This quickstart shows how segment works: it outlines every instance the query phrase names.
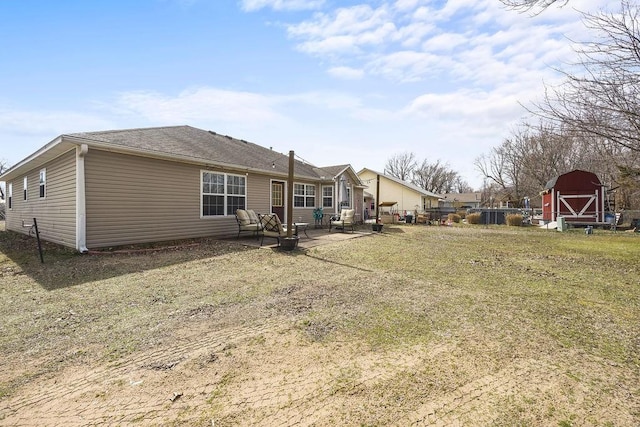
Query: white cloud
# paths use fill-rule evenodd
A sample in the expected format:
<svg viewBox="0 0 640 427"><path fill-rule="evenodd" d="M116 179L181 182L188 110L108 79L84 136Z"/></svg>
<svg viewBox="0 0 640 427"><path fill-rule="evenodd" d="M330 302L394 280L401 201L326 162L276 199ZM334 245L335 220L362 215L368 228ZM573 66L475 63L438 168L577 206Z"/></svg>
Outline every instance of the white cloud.
<svg viewBox="0 0 640 427"><path fill-rule="evenodd" d="M305 40L298 45L301 51L316 55L327 55L352 53L367 45L372 46L384 43L391 39L397 30L394 23L390 21L388 12L386 7L374 9L367 5L361 5L349 8L341 8L330 14L316 14L313 20L294 25L288 26L288 33L291 37Z"/></svg>
<svg viewBox="0 0 640 427"><path fill-rule="evenodd" d="M0 108L0 132L5 132L17 135L24 135L43 136L43 141L48 141L61 134L99 129L107 129L113 126L113 121L102 118L100 114L84 113L78 111L64 110L55 110L23 111L12 109L4 109Z"/></svg>
<svg viewBox="0 0 640 427"><path fill-rule="evenodd" d="M356 80L361 79L364 75L364 70L343 66L339 67L333 67L328 70L328 73L334 77L339 79L350 80Z"/></svg>
<svg viewBox="0 0 640 427"><path fill-rule="evenodd" d="M431 52L435 51L444 52L450 52L456 49L460 46L466 46L469 42L468 37L462 34L450 33L441 33L427 40L422 44L422 48L426 51Z"/></svg>
<svg viewBox="0 0 640 427"><path fill-rule="evenodd" d="M457 91L443 94L426 94L416 97L405 110L405 114L433 118L449 121L485 121L489 120L499 125L514 117L514 113L521 109L515 94L507 94L500 92L489 92L478 90L461 89Z"/></svg>
<svg viewBox="0 0 640 427"><path fill-rule="evenodd" d="M254 12L264 8L269 8L278 11L312 10L320 8L325 2L324 0L241 0L241 8L245 11L250 12Z"/></svg>
<svg viewBox="0 0 640 427"><path fill-rule="evenodd" d="M448 58L443 57L424 52L405 50L378 57L367 64L367 68L372 74L384 76L389 79L401 82L407 82L423 80L427 74L435 74L442 70L451 64Z"/></svg>
<svg viewBox="0 0 640 427"><path fill-rule="evenodd" d="M164 124L199 122L212 119L228 122L263 121L273 121L283 119L273 108L277 100L267 94L261 94L246 92L237 92L212 88L204 87L186 90L174 97L154 92L134 92L124 93L119 96L116 105L121 112L138 115L153 123Z"/></svg>
<svg viewBox="0 0 640 427"><path fill-rule="evenodd" d="M377 7L365 3L316 14L304 21L287 27L289 36L299 41L297 47L302 52L328 60L330 69L335 70L347 66L383 76L395 82L414 82L430 78L444 69L449 69L458 84L467 81L470 85L495 86L523 76L523 68L541 70L574 55L567 37L585 33L580 15L572 8L553 9L534 17L507 10L498 0L480 0L471 4L466 0L450 0L438 7L431 3L418 0L399 0L392 4L383 2ZM601 3L605 0L592 0L592 3Z"/></svg>

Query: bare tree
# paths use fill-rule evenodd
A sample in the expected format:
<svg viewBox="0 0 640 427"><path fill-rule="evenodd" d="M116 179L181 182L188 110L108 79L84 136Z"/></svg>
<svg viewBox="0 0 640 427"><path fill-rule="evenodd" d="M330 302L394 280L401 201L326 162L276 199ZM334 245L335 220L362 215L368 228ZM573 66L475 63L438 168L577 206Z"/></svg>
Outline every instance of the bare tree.
<svg viewBox="0 0 640 427"><path fill-rule="evenodd" d="M476 167L483 175L493 189L501 193L502 198L511 202L518 206L524 198L537 194L541 191L548 180L558 175L583 166L592 163L594 156L579 139L562 128L556 128L549 124L541 123L535 126L524 123L511 132L511 137L506 138L500 146L494 148L491 153L480 156L475 162Z"/></svg>
<svg viewBox="0 0 640 427"><path fill-rule="evenodd" d="M581 57L580 63L576 65L582 69L582 75L565 72L566 80L561 86L554 88L547 88L544 100L536 105L537 109L534 113L594 137L608 140L632 151L640 151L640 6L622 0L620 13L610 13L584 14L587 27L595 31L600 36L595 42L583 43L578 51Z"/></svg>
<svg viewBox="0 0 640 427"><path fill-rule="evenodd" d="M2 175L8 167L7 166L7 161L4 159L0 159L0 175ZM3 185L0 185L0 200L5 200L5 194Z"/></svg>
<svg viewBox="0 0 640 427"><path fill-rule="evenodd" d="M448 165L444 164L439 160L431 164L427 160L423 160L422 164L414 170L413 178L411 182L415 185L428 191L435 193L447 193L455 191L460 180L459 174L455 171L449 169Z"/></svg>
<svg viewBox="0 0 640 427"><path fill-rule="evenodd" d="M559 8L567 4L569 0L501 0L501 2L509 8L520 11L536 11L538 13L546 9L552 5L559 3Z"/></svg>
<svg viewBox="0 0 640 427"><path fill-rule="evenodd" d="M417 164L414 153L404 152L406 153L397 154L387 160L384 171L385 174L389 175L408 182L411 178Z"/></svg>
<svg viewBox="0 0 640 427"><path fill-rule="evenodd" d="M473 188L468 182L458 175L454 180L453 187L453 192L462 193L469 193L474 192Z"/></svg>

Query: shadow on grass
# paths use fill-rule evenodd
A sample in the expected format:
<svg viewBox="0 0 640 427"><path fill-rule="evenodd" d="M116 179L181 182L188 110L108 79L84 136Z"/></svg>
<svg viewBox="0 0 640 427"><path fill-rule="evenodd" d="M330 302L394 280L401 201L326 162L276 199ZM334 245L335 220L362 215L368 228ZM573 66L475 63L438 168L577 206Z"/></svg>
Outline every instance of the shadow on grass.
<svg viewBox="0 0 640 427"><path fill-rule="evenodd" d="M404 234L406 233L403 228L402 226L387 224L385 224L380 234Z"/></svg>
<svg viewBox="0 0 640 427"><path fill-rule="evenodd" d="M43 288L51 291L129 274L226 254L259 249L234 240L218 240L210 238L203 238L139 245L116 247L98 251L92 251L88 254L80 254L74 250L48 242L42 242L44 263L41 264L36 238L9 231L0 231L0 282L4 276L26 275Z"/></svg>

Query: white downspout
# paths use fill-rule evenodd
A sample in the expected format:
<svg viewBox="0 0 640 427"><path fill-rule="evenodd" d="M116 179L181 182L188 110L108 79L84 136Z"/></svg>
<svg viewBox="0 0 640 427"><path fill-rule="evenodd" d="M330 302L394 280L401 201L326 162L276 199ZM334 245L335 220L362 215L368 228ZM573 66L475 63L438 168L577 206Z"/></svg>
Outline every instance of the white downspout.
<svg viewBox="0 0 640 427"><path fill-rule="evenodd" d="M86 246L86 205L85 182L85 157L88 151L88 144L82 144L76 148L76 249L81 253L89 252Z"/></svg>

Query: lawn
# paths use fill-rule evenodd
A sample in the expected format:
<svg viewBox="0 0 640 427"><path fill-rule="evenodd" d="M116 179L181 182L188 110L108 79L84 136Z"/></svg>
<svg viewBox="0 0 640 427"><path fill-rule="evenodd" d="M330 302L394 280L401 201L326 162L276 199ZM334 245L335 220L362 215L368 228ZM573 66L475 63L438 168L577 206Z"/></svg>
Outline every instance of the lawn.
<svg viewBox="0 0 640 427"><path fill-rule="evenodd" d="M289 253L244 246L240 242L206 239L92 255L81 255L47 244L41 265L33 239L0 230L0 350L3 360L0 376L0 425L187 425L191 426L292 425L403 426L407 425L522 426L639 426L640 416L640 234L597 230L591 235L502 226L441 226L398 225L386 227L384 232Z"/></svg>

